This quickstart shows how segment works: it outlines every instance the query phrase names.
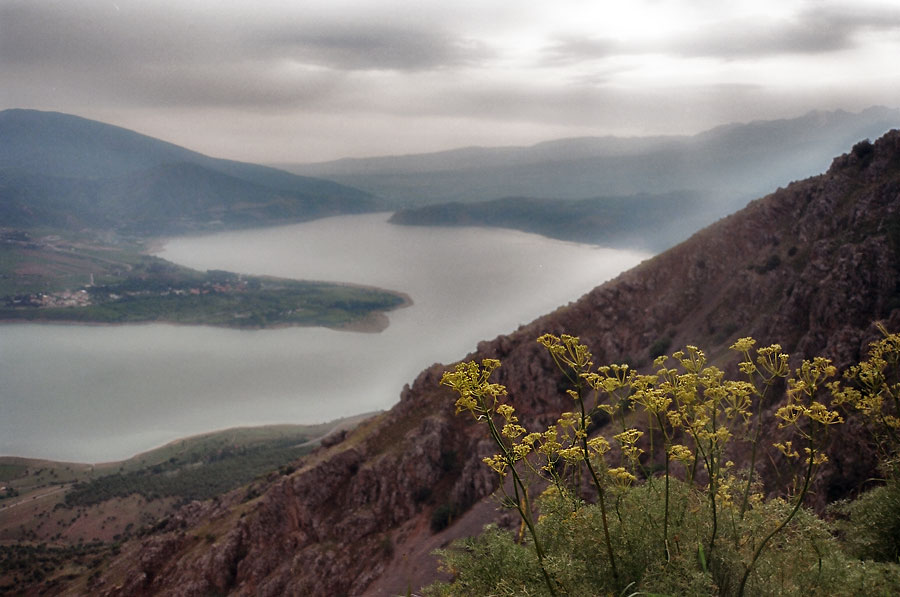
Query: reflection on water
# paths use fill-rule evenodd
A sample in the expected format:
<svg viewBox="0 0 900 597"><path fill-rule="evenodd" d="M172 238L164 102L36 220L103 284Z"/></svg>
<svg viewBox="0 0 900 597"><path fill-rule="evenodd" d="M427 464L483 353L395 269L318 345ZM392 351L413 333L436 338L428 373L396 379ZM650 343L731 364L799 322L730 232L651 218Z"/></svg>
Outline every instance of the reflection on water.
<svg viewBox="0 0 900 597"><path fill-rule="evenodd" d="M390 407L419 371L435 362L452 362L472 351L479 340L493 338L577 298L592 287L647 257L643 254L562 242L513 231L448 228L414 228L389 225L385 214L331 218L298 225L170 240L160 256L196 268L366 284L407 292L415 305L390 313L391 327L379 334L340 332L317 328L295 328L253 331L166 325L100 327L23 324L0 326L0 453L80 461L117 460L179 437L237 425L319 422L341 416Z"/></svg>

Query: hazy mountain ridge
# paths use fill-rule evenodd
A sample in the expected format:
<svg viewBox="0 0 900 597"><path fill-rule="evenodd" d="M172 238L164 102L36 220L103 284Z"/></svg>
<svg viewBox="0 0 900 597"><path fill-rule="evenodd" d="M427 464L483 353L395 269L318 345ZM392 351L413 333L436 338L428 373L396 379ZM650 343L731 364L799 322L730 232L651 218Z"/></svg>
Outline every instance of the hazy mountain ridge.
<svg viewBox="0 0 900 597"><path fill-rule="evenodd" d="M824 353L842 367L859 358L878 333L871 321L882 319L891 330L900 326L900 131L893 131L874 144L861 143L835 161L826 174L790 185L701 231L685 242L507 336L483 342L469 358L497 357L503 361L497 381L506 384L523 424L536 427L553 420L569 401L558 386L556 369L534 338L545 332L576 334L593 349L595 363L628 361L637 367L651 362L650 347L662 340L676 347L688 342L704 347L713 362L727 365L727 347L739 336L754 335L762 345L778 340L794 359ZM478 532L482 523L498 516L489 496L497 480L480 460L494 450L479 428L453 413L453 395L438 384L444 365L434 365L402 392L400 403L389 412L361 426L342 441L304 460L296 472L267 479L248 502L240 491L214 501L193 504L159 525L152 535L124 546L121 555L79 586L103 595L147 595L165 592L199 596L212 592L236 595L394 595L433 579L437 571L427 553L454 537ZM831 464L815 490L819 500L834 499L857 487L869 474L874 461L850 433L831 446ZM443 507L456 513L447 529L433 535L428 521Z"/></svg>
<svg viewBox="0 0 900 597"><path fill-rule="evenodd" d="M350 175L360 173L381 173L385 174L420 173L461 170L487 170L505 166L587 158L639 154L663 147L671 147L687 141L690 136L623 137L610 136L565 138L546 141L530 146L507 146L493 147L471 146L430 153L364 158L344 158L328 162L305 164L285 164L281 166L289 169L319 171L340 175Z"/></svg>
<svg viewBox="0 0 900 597"><path fill-rule="evenodd" d="M468 148L430 154L341 160L307 165L280 165L284 168L304 175L321 176L366 190L387 199L394 207L420 206L432 203L481 201L513 196L570 199L679 191L716 192L720 216L742 207L747 201L791 181L823 172L832 158L860 139L877 137L900 124L900 110L874 106L857 114L845 112L812 112L799 118L726 125L692 136L629 138L604 137L554 140L528 147Z"/></svg>
<svg viewBox="0 0 900 597"><path fill-rule="evenodd" d="M393 224L427 226L483 226L516 229L563 240L596 244L609 247L661 251L688 237L692 232L715 220L717 215L709 197L696 192L675 192L656 195L643 194L621 197L603 197L567 200L514 197L471 203L456 202L400 209L389 220Z"/></svg>
<svg viewBox="0 0 900 597"><path fill-rule="evenodd" d="M0 218L7 226L63 225L81 227L111 227L139 233L159 234L200 229L216 229L312 219L323 216L374 211L379 205L370 194L326 180L300 176L264 166L213 158L128 130L66 114L17 109L0 112Z"/></svg>

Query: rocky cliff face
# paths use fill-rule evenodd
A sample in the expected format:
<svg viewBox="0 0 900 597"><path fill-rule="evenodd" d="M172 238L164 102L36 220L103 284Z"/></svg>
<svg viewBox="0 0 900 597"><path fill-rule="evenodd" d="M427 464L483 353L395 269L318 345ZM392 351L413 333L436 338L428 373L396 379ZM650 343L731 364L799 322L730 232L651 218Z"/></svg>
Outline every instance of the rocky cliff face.
<svg viewBox="0 0 900 597"><path fill-rule="evenodd" d="M553 421L565 405L553 366L534 339L545 332L576 334L591 347L597 363L627 361L645 367L654 351L674 350L685 343L699 344L717 364L728 366L728 346L738 337L752 335L763 344L779 341L795 358L823 353L843 366L860 357L877 334L871 322L882 319L894 331L900 327L900 132L895 130L873 144L863 142L836 160L826 174L788 186L704 230L686 242L599 287L577 301L509 334L481 344L471 358L494 357L504 362L498 376L527 426ZM438 385L443 368L437 365L423 372L391 411L364 424L341 441L310 456L292 475L273 475L244 490L207 503L193 504L141 540L125 546L119 557L90 579L90 593L110 595L391 595L413 590L437 574L427 552L456 536L478 532L481 524L499 515L489 498L496 481L479 459L491 451L479 428L453 413L453 397ZM854 475L872 465L848 445L834 447L839 454L823 483L829 498L855 487ZM448 527L435 535L431 525Z"/></svg>

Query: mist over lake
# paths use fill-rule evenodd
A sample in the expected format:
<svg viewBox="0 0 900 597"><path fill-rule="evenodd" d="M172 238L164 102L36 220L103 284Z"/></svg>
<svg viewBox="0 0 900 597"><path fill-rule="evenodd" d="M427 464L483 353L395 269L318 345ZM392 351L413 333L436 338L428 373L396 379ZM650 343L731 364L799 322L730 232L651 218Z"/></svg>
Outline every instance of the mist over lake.
<svg viewBox="0 0 900 597"><path fill-rule="evenodd" d="M402 387L433 362L451 362L466 356L480 340L493 338L575 299L598 284L646 258L647 254L558 241L515 231L468 228L417 228L387 224L388 214L337 217L295 225L167 240L159 256L190 267L377 286L409 294L414 305L389 313L390 327L378 334L311 328L241 330L169 325L88 326L25 324L0 326L0 448L1 454L94 462L122 459L180 437L233 426L275 423L312 423L389 407L397 401Z"/></svg>

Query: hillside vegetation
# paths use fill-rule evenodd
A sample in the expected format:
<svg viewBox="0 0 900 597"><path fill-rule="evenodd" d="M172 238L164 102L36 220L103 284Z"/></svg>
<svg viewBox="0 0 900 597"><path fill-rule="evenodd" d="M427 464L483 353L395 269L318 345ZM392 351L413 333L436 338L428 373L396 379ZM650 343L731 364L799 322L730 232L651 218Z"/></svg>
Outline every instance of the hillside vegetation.
<svg viewBox="0 0 900 597"><path fill-rule="evenodd" d="M209 157L129 130L65 114L27 110L4 110L0 120L0 321L56 321L80 323L129 323L158 322L255 328L282 325L322 326L380 332L388 323L383 312L409 303L407 296L371 288L237 275L226 272L197 272L142 254L148 250L148 240L162 235L260 226L375 210L378 204L370 194L325 180L304 177L267 167Z"/></svg>

